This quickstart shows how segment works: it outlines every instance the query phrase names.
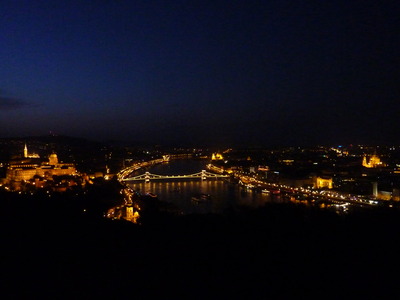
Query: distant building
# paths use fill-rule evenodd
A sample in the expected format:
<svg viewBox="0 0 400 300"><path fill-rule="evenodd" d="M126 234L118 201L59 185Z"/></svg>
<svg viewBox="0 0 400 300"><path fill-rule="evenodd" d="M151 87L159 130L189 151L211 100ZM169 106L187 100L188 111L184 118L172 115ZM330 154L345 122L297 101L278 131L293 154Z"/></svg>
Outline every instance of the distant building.
<svg viewBox="0 0 400 300"><path fill-rule="evenodd" d="M382 200L387 200L387 201L392 199L392 192L388 191L378 191L378 194L377 199Z"/></svg>
<svg viewBox="0 0 400 300"><path fill-rule="evenodd" d="M26 144L25 142L24 151L24 158L40 158L40 156L38 154L34 153L29 154L28 149Z"/></svg>
<svg viewBox="0 0 400 300"><path fill-rule="evenodd" d="M269 171L269 167L267 166L263 166L259 165L258 167L258 171Z"/></svg>
<svg viewBox="0 0 400 300"><path fill-rule="evenodd" d="M189 159L193 157L193 154L191 153L180 153L178 154L170 154L166 156L168 156L168 160L165 160L165 157L166 155L163 156L163 160L166 161L172 160L175 159Z"/></svg>
<svg viewBox="0 0 400 300"><path fill-rule="evenodd" d="M396 188L394 188L392 194L392 200L396 201L400 201L400 189Z"/></svg>
<svg viewBox="0 0 400 300"><path fill-rule="evenodd" d="M316 177L315 180L315 187L318 188L325 188L332 189L333 187L333 182L331 177L327 177L323 176L324 177Z"/></svg>
<svg viewBox="0 0 400 300"><path fill-rule="evenodd" d="M25 143L24 153L24 157L20 159L15 159L9 163L8 168L6 172L6 182L15 181L30 180L36 175L41 177L48 178L53 176L68 175L76 175L76 169L74 165L75 164L59 163L57 155L54 153L50 155L47 161L41 160L38 154L34 154L30 155L27 148Z"/></svg>
<svg viewBox="0 0 400 300"><path fill-rule="evenodd" d="M219 153L213 153L212 156L212 158L210 159L215 160L223 160L223 156Z"/></svg>
<svg viewBox="0 0 400 300"><path fill-rule="evenodd" d="M380 159L377 155L372 155L369 159L367 163L367 159L366 155L364 155L362 164L364 167L371 168L375 168L383 165Z"/></svg>
<svg viewBox="0 0 400 300"><path fill-rule="evenodd" d="M280 163L287 165L293 165L294 161L293 159L282 159L284 160L279 160Z"/></svg>

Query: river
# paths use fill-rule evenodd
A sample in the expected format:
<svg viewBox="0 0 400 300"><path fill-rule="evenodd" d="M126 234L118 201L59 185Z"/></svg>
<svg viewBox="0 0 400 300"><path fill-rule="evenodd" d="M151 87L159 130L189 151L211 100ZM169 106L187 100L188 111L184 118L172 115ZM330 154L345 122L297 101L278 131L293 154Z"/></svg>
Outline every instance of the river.
<svg viewBox="0 0 400 300"><path fill-rule="evenodd" d="M143 193L150 192L157 195L159 200L174 203L184 214L199 213L223 213L226 209L241 206L257 207L262 206L267 202L281 202L282 200L280 196L271 195L244 188L236 184L230 183L226 180L209 180L201 181L199 178L194 180L184 181L155 180L148 183L140 182L128 182L129 186L136 191L139 191ZM149 168L138 170L134 175L142 174L147 171L154 174L165 175L183 175L196 173L206 168L207 160L174 160L167 163L159 164ZM211 196L207 201L193 201L192 197L200 194L207 194Z"/></svg>

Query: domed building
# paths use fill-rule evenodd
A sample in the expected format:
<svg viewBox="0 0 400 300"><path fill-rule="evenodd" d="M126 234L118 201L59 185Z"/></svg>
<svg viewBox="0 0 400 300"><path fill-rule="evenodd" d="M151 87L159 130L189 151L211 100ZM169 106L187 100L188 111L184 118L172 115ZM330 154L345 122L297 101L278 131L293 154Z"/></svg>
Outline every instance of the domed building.
<svg viewBox="0 0 400 300"><path fill-rule="evenodd" d="M44 160L40 159L39 155L35 154L31 155L28 152L27 146L25 145L23 158L13 160L9 164L6 174L6 181L26 181L31 179L35 176L39 176L45 178L51 178L52 176L69 175L76 175L77 173L76 169L74 164L68 163L59 163L58 159L57 154L53 153L48 157L48 160Z"/></svg>
<svg viewBox="0 0 400 300"><path fill-rule="evenodd" d="M52 153L49 157L49 164L52 165L58 165L58 158L56 154L54 153Z"/></svg>
<svg viewBox="0 0 400 300"><path fill-rule="evenodd" d="M362 165L365 167L370 168L375 168L380 166L384 166L380 159L377 155L376 156L375 154L370 157L368 162L367 163L367 158L364 154Z"/></svg>

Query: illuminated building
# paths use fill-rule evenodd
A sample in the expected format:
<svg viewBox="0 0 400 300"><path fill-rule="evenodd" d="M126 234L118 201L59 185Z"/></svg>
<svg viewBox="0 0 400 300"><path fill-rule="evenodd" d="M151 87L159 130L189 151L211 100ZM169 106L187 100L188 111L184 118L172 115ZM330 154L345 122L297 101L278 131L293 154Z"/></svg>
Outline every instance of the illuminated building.
<svg viewBox="0 0 400 300"><path fill-rule="evenodd" d="M261 171L269 171L269 167L267 166L260 166L262 165L258 166L258 170Z"/></svg>
<svg viewBox="0 0 400 300"><path fill-rule="evenodd" d="M285 160L280 160L280 162L286 165L293 165L294 161L293 159L283 159Z"/></svg>
<svg viewBox="0 0 400 300"><path fill-rule="evenodd" d="M181 153L177 154L172 154L166 155L169 157L167 161L175 159L189 159L193 157L193 154L191 153ZM164 160L164 155L163 158Z"/></svg>
<svg viewBox="0 0 400 300"><path fill-rule="evenodd" d="M388 191L379 191L378 194L377 199L381 200L385 200L387 201L392 199L392 192Z"/></svg>
<svg viewBox="0 0 400 300"><path fill-rule="evenodd" d="M40 158L40 156L39 155L35 153L29 154L28 149L26 144L25 142L24 151L24 158Z"/></svg>
<svg viewBox="0 0 400 300"><path fill-rule="evenodd" d="M316 177L316 188L325 188L332 189L333 187L333 185L332 178L322 177Z"/></svg>
<svg viewBox="0 0 400 300"><path fill-rule="evenodd" d="M48 161L42 161L37 154L29 155L29 153L26 145L25 145L23 158L14 160L10 162L9 166L6 173L6 181L20 181L24 180L26 181L32 179L36 175L41 176L39 177L49 178L53 176L68 175L76 175L76 169L74 164L59 163L57 155L54 153L49 156Z"/></svg>
<svg viewBox="0 0 400 300"><path fill-rule="evenodd" d="M212 158L210 159L215 160L223 160L223 156L219 153L213 153L212 156Z"/></svg>
<svg viewBox="0 0 400 300"><path fill-rule="evenodd" d="M134 219L133 218L133 207L131 206L126 206L126 215L125 219L130 220Z"/></svg>
<svg viewBox="0 0 400 300"><path fill-rule="evenodd" d="M362 164L364 167L371 168L375 168L379 166L383 166L382 162L381 162L379 157L377 155L373 155L370 157L368 162L367 163L367 159L366 155L364 155Z"/></svg>

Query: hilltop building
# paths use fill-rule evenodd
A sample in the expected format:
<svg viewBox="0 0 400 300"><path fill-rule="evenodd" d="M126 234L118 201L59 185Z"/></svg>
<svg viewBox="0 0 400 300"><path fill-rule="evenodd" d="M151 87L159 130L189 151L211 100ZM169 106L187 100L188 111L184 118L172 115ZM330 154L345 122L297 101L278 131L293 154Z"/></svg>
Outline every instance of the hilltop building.
<svg viewBox="0 0 400 300"><path fill-rule="evenodd" d="M25 142L24 151L24 158L40 158L39 154L33 153L29 154L28 149L26 144Z"/></svg>
<svg viewBox="0 0 400 300"><path fill-rule="evenodd" d="M24 157L19 159L15 159L10 162L6 174L6 181L20 181L24 180L26 181L31 179L37 175L41 177L48 178L53 176L68 175L76 175L76 169L74 164L60 163L56 154L52 153L48 158L48 160L41 160L38 154L29 154L26 144L25 143L24 152Z"/></svg>

